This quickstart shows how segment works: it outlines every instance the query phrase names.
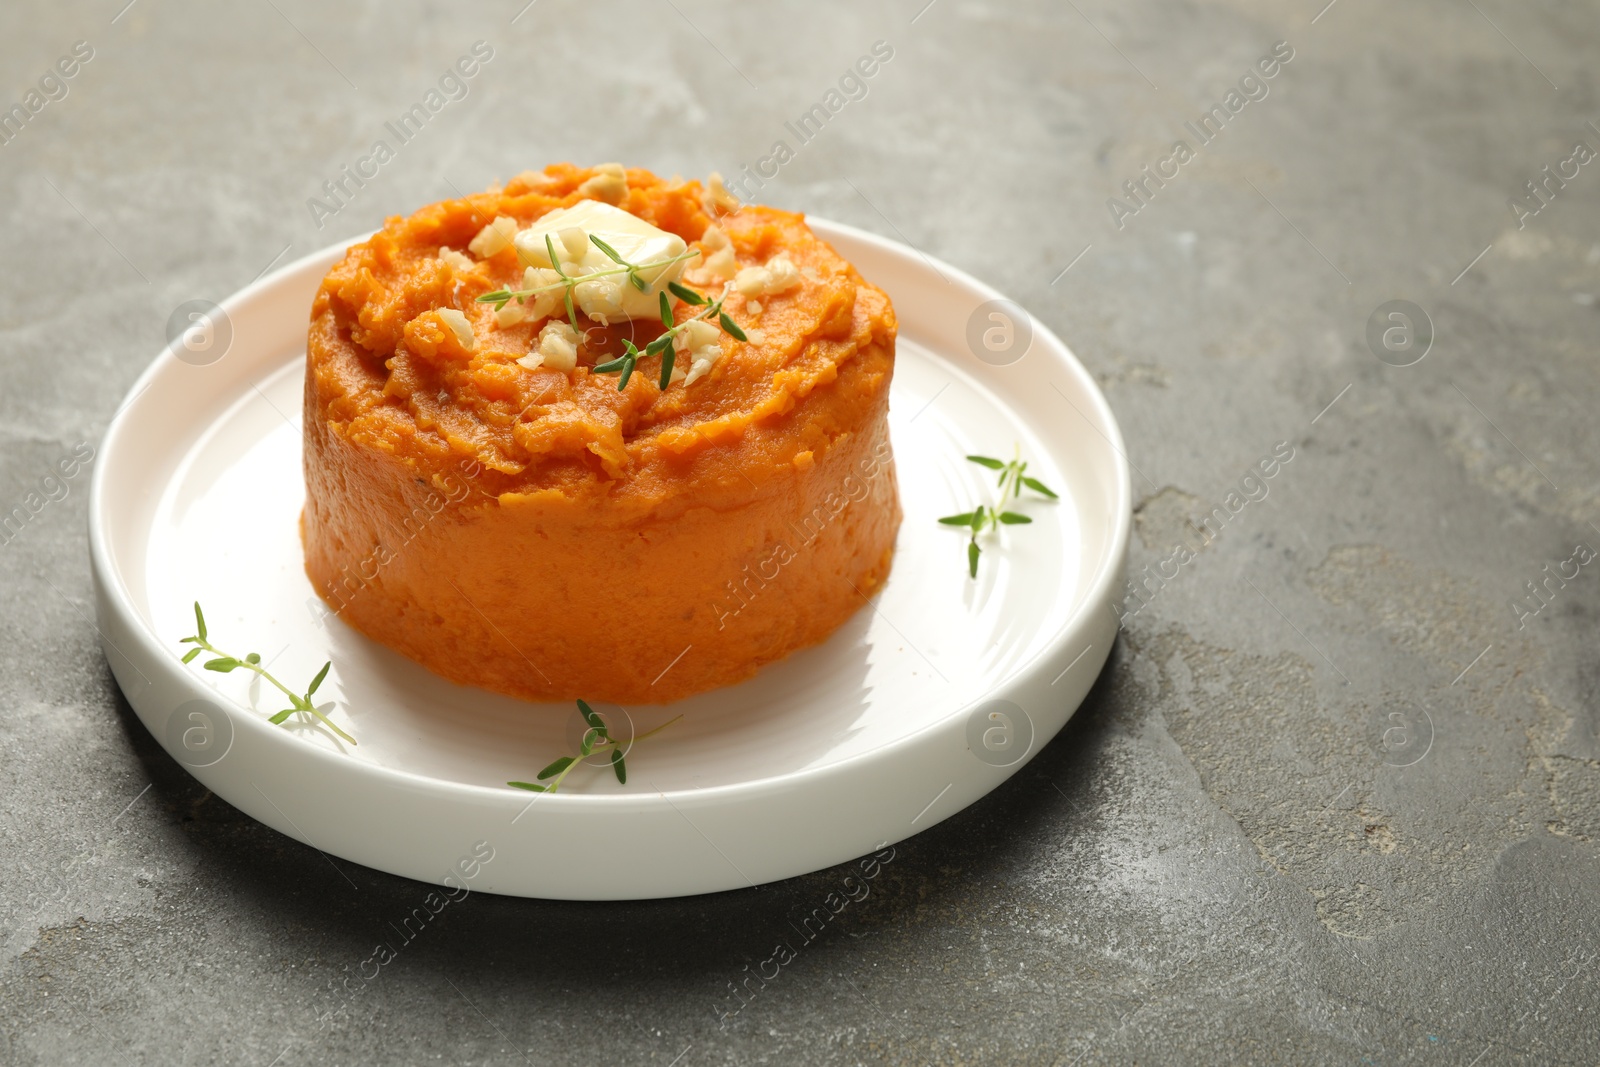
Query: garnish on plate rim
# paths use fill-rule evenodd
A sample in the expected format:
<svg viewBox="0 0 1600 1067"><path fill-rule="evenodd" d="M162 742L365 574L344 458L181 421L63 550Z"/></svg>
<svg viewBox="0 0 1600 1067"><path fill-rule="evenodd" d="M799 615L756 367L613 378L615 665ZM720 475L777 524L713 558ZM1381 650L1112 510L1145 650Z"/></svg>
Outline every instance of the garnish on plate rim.
<svg viewBox="0 0 1600 1067"><path fill-rule="evenodd" d="M211 644L208 639L208 629L200 606L197 600L194 604L197 629L196 635L181 639L179 644L192 644L196 646L183 655L182 662L187 664L204 652L210 652L216 657L201 664L205 669L221 673L229 673L240 668L250 670L274 686L290 699L291 707L270 716L269 723L283 725L294 714L301 713L313 716L340 737L352 745L357 744L356 740L323 715L311 702L311 698L327 675L331 667L331 661L326 662L308 686L303 695L293 692L263 667L259 653L251 652L242 658L229 655Z"/></svg>
<svg viewBox="0 0 1600 1067"><path fill-rule="evenodd" d="M620 784L626 784L625 746L612 737L602 717L581 699L576 701L578 710L586 725L577 756L564 756L555 760L537 774L539 782L554 779L545 784L509 780L506 785L534 792L556 792L561 783L574 767L591 755L608 751L611 766ZM662 725L634 738L632 743L636 744L662 731L682 718L680 714Z"/></svg>
<svg viewBox="0 0 1600 1067"><path fill-rule="evenodd" d="M1020 459L1020 448L1013 461L1005 462L988 456L968 455L965 459L989 469L1000 471L998 502L992 506L980 506L970 512L943 517L938 520L941 524L970 528L968 551L969 576L975 579L981 552L977 541L980 534L999 525L1029 524L1033 520L1028 516L1005 509L1010 500L1019 499L1023 486L1051 500L1058 499L1058 495L1037 479L1025 473L1028 464Z"/></svg>

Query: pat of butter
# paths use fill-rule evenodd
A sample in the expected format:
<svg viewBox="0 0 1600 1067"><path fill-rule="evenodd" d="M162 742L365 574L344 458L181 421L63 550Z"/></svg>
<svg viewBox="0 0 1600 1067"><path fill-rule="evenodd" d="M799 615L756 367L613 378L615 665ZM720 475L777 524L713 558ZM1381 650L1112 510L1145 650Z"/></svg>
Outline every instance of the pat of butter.
<svg viewBox="0 0 1600 1067"><path fill-rule="evenodd" d="M595 235L629 263L642 266L671 259L686 252L686 243L677 236L653 226L630 213L599 200L586 200L546 215L515 235L514 244L525 266L552 267L546 242L547 235L565 273L575 277L618 268L617 264L587 237ZM681 275L688 261L679 261L668 266L638 271L648 288L640 292L622 272L579 283L574 290L575 302L585 314L603 323L616 320L656 318L659 314L659 293ZM575 255L562 233L575 228L583 232L582 256Z"/></svg>

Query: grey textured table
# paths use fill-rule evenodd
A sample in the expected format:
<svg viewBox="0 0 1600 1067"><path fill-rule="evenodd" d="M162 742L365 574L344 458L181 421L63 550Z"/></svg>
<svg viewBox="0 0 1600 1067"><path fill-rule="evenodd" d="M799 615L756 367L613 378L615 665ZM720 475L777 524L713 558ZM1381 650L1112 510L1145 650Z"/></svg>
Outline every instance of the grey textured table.
<svg viewBox="0 0 1600 1067"><path fill-rule="evenodd" d="M1593 1063L1599 1060L1600 714L1595 697L1600 499L1594 350L1600 270L1596 4L1499 0L998 3L975 0L777 7L707 2L385 7L266 0L216 5L30 2L0 11L1 106L19 105L2 143L0 505L25 513L4 535L0 678L0 1061L20 1063L1089 1063L1106 1062ZM84 531L89 462L57 466L92 447L182 301L225 296L271 267L417 206L555 160L622 160L665 173L756 170L782 139L791 149L758 197L903 239L1000 287L1063 336L1103 384L1126 434L1138 508L1129 576L1145 582L1102 680L1068 729L986 801L901 844L866 900L852 906L734 1016L729 992L843 872L703 898L605 906L469 897L352 996L343 984L418 899L419 884L347 865L354 889L315 852L243 817L197 785L132 718L97 648ZM359 160L480 39L494 54L382 165ZM787 131L879 40L894 53L807 143ZM348 165L376 173L342 199L322 189ZM1282 442L1293 454L1268 480L1249 473Z"/></svg>

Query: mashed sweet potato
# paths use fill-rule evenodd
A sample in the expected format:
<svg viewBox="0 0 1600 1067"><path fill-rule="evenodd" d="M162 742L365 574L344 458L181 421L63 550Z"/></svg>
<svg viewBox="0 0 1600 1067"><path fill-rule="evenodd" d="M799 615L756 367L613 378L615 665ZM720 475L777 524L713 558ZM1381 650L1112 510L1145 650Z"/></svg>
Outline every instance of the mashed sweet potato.
<svg viewBox="0 0 1600 1067"><path fill-rule="evenodd" d="M312 306L304 403L306 504L302 519L307 575L344 622L451 680L529 699L662 703L746 678L763 665L823 639L867 602L889 571L900 512L886 422L897 327L890 301L808 229L802 216L753 205L731 211L696 182L666 182L644 171L555 166L483 193L428 206L353 247L325 278ZM620 354L626 337L641 349L664 329L659 320L579 321L583 334L573 370L518 364L536 347L547 318L502 325L482 294L521 284L526 266L511 244L483 257L460 253L495 219L508 216L520 228L585 198L603 198L705 253L689 265L683 281L724 305L750 342L720 337L722 356L698 380L659 387L660 356L644 357L626 387L591 368ZM744 269L786 259L800 274L787 290L748 297L728 279L727 256L713 272L708 236Z"/></svg>

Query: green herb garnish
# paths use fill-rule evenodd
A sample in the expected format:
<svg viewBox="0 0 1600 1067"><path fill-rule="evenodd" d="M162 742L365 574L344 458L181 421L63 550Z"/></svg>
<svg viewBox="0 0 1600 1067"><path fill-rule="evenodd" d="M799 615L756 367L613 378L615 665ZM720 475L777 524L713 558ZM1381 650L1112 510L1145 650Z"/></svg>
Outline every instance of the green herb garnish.
<svg viewBox="0 0 1600 1067"><path fill-rule="evenodd" d="M1052 500L1058 499L1058 495L1037 479L1025 474L1027 463L1016 458L1008 462L985 456L967 455L967 460L989 469L999 471L999 500L994 506L980 506L970 512L943 517L938 520L941 524L970 528L970 535L967 553L970 577L976 577L981 550L978 543L979 535L999 525L1029 524L1033 521L1029 516L1005 509L1008 503L1019 497L1024 487Z"/></svg>
<svg viewBox="0 0 1600 1067"><path fill-rule="evenodd" d="M598 365L593 368L596 373L620 372L618 391L624 390L641 354L634 344L629 340L623 339L625 355Z"/></svg>
<svg viewBox="0 0 1600 1067"><path fill-rule="evenodd" d="M672 341L691 321L713 319L727 333L740 342L748 342L748 337L735 321L723 311L723 297L714 301L674 280L661 292L659 313L665 332L649 343L642 352L629 340L623 340L625 354L593 367L595 373L620 373L618 391L624 390L642 356L663 355L658 387L664 392L669 386L675 361ZM544 237L552 268L562 280L545 286L516 290L503 288L478 297L477 302L492 304L497 312L513 299L523 302L536 294L562 288L567 317L575 330L578 326L573 294L578 285L599 277L626 274L630 283L641 292L648 292L649 284L641 275L642 271L663 269L699 255L698 250L689 250L677 256L646 264L632 264L596 234L589 234L590 241L619 266L578 276L568 275L560 265L551 236L547 233ZM682 323L676 323L668 290L681 301L703 309Z"/></svg>
<svg viewBox="0 0 1600 1067"><path fill-rule="evenodd" d="M591 233L590 240L606 255L620 265L582 275L568 275L561 266L549 234L544 234L547 252L551 260L551 267L562 280L547 285L526 289L503 288L477 297L476 302L491 304L498 311L513 299L524 303L528 298L543 292L564 289L564 300L569 320L576 330L578 326L572 293L578 285L597 278L626 274L631 284L640 291L647 291L649 286L639 272L666 268L699 255L698 250L688 250L677 256L645 264L632 264L623 259L612 247Z"/></svg>
<svg viewBox="0 0 1600 1067"><path fill-rule="evenodd" d="M595 373L620 372L619 391L625 388L640 357L662 354L662 361L658 385L665 392L670 382L676 354L672 346L674 338L692 322L715 317L722 329L741 342L748 341L747 336L722 309L725 296L714 301L676 281L668 282L667 289L685 303L703 309L681 323L677 322L666 289L659 293L659 316L665 331L640 351L631 341L623 339L624 355L593 367Z"/></svg>
<svg viewBox="0 0 1600 1067"><path fill-rule="evenodd" d="M579 329L574 304L573 294L576 284L562 269L550 235L546 233L544 237L548 255L551 261L551 267L562 280L564 287L563 295L565 306L570 323L574 330ZM500 310L498 305L495 310Z"/></svg>
<svg viewBox="0 0 1600 1067"><path fill-rule="evenodd" d="M537 774L538 783L511 781L506 785L534 792L556 792L562 782L572 769L591 755L609 752L609 762L620 785L626 783L626 769L624 750L632 747L614 739L602 717L580 698L576 702L578 710L586 725L577 756L564 756L555 760ZM666 723L634 739L632 743L636 744L671 726L684 716L680 715Z"/></svg>
<svg viewBox="0 0 1600 1067"><path fill-rule="evenodd" d="M192 644L196 646L183 655L182 662L187 664L206 651L217 657L202 663L205 669L221 673L229 673L240 668L250 670L273 685L289 698L292 706L271 716L270 723L282 725L294 714L310 714L351 745L356 745L356 740L325 717L311 702L312 697L329 672L332 661L326 662L310 683L303 694L297 694L288 688L263 667L259 653L251 652L242 658L231 656L209 643L207 626L199 603L195 601L194 608L198 634L181 639L180 644Z"/></svg>

